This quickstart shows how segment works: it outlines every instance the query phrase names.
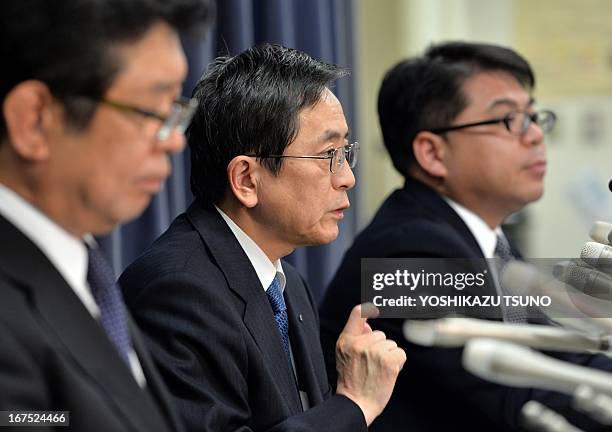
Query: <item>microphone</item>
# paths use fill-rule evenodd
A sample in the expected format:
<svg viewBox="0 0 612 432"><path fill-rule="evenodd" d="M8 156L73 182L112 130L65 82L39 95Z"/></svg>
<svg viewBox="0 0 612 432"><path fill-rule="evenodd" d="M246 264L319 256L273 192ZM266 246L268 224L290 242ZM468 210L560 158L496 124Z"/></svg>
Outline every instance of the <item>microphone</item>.
<svg viewBox="0 0 612 432"><path fill-rule="evenodd" d="M609 190L612 192L612 181L611 179L608 185Z"/></svg>
<svg viewBox="0 0 612 432"><path fill-rule="evenodd" d="M606 395L594 392L590 387L583 385L578 387L574 393L574 407L579 411L587 414L599 422L607 426L612 426L612 398Z"/></svg>
<svg viewBox="0 0 612 432"><path fill-rule="evenodd" d="M609 274L612 274L612 254L612 246L602 244L595 242L586 242L583 247L580 253L580 258L589 264L597 267Z"/></svg>
<svg viewBox="0 0 612 432"><path fill-rule="evenodd" d="M523 324L511 324L468 318L444 318L436 320L405 320L403 328L404 337L410 342L423 346L456 347L462 346L471 339L481 337L492 338L520 344L539 349L556 351L573 352L598 351L606 351L610 349L610 342L608 338L602 335L592 336L552 326Z"/></svg>
<svg viewBox="0 0 612 432"><path fill-rule="evenodd" d="M553 410L546 407L535 400L531 400L522 407L521 412L526 428L533 431L548 432L583 432L583 430L577 428L572 425L561 415Z"/></svg>
<svg viewBox="0 0 612 432"><path fill-rule="evenodd" d="M580 257L583 259L597 259L595 260L603 259L607 259L612 258L612 247L596 242L586 242L583 247L580 253Z"/></svg>
<svg viewBox="0 0 612 432"><path fill-rule="evenodd" d="M596 242L601 244L608 245L612 242L612 224L606 222L600 221L596 221L592 227L589 233L590 238Z"/></svg>
<svg viewBox="0 0 612 432"><path fill-rule="evenodd" d="M605 300L612 300L612 278L606 274L590 267L581 266L569 261L564 261L556 264L553 268L553 274L557 279L570 285L587 295Z"/></svg>
<svg viewBox="0 0 612 432"><path fill-rule="evenodd" d="M579 385L587 385L596 391L612 396L612 378L609 373L572 364L552 358L528 348L505 342L488 339L477 339L470 340L465 346L462 359L462 363L466 370L479 377L499 384L516 387L539 388L546 390L557 391L571 396Z"/></svg>
<svg viewBox="0 0 612 432"><path fill-rule="evenodd" d="M612 313L612 302L594 298L580 292L569 285L565 284L543 274L535 266L522 262L515 261L507 264L501 276L501 282L506 290L519 295L549 296L551 300L550 306L540 307L541 311L551 319L572 326L579 324L580 329L589 330L597 329L612 334L612 322L610 318Z"/></svg>

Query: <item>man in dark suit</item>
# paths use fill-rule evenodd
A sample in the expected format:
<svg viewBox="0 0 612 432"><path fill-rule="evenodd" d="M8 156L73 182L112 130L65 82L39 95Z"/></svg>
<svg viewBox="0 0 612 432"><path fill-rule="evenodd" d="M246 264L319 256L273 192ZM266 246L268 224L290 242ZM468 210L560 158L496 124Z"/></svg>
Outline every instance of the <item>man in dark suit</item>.
<svg viewBox="0 0 612 432"><path fill-rule="evenodd" d="M406 355L381 332L372 332L358 305L353 309L338 342L338 390L333 396L327 377L319 340L318 319L314 299L297 271L281 259L299 246L332 242L338 234L338 223L349 204L346 191L355 185L352 170L359 144L348 144L348 129L340 103L327 86L345 73L336 66L320 62L301 52L276 45L264 44L232 57L218 59L197 86L194 94L200 103L187 135L192 155L192 188L196 199L186 213L179 216L153 246L124 272L120 280L128 306L143 330L154 357L190 431L362 431L377 417L387 402Z"/></svg>
<svg viewBox="0 0 612 432"><path fill-rule="evenodd" d="M36 417L12 418L7 415L25 411L68 411L69 429L84 431L172 431L183 430L161 379L139 333L126 310L113 275L91 235L107 234L118 224L133 218L142 212L169 173L169 154L180 151L185 144L181 130L194 108L176 100L186 73L186 61L176 29L205 25L209 9L204 1L140 0L65 0L58 2L25 0L0 3L0 57L5 58L0 86L2 113L0 120L0 248L0 405L2 425L29 426ZM38 431L56 425L51 421L44 421Z"/></svg>
<svg viewBox="0 0 612 432"><path fill-rule="evenodd" d="M542 196L546 161L543 135L554 126L555 116L550 111L535 111L532 93L535 80L529 64L514 51L498 46L468 43L447 43L432 47L422 56L402 61L387 73L380 90L378 103L379 117L385 144L395 167L405 178L405 186L389 196L346 254L326 293L320 308L322 341L331 380L333 376L333 342L341 330L340 318L360 297L360 260L365 257L426 258L465 258L476 259L501 257L499 242L509 246L500 226L506 217ZM507 431L519 429L520 409L529 399L536 399L567 415L571 420L588 428L597 427L571 409L570 398L551 392L506 387L483 381L464 370L461 364L462 349L428 348L400 342L410 355L410 360L398 378L396 389L386 410L370 428L379 431L401 431L405 421L416 431L460 430ZM612 361L602 356L560 355L563 360L612 371ZM402 340L402 319L376 320L373 326L398 341ZM501 310L505 321L515 321L506 310ZM489 285L489 294L496 294L495 285Z"/></svg>

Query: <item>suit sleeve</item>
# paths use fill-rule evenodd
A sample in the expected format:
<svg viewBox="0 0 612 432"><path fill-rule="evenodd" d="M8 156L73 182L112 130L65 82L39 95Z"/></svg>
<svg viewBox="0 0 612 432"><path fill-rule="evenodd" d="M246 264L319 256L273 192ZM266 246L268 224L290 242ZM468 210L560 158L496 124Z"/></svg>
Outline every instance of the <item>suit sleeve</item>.
<svg viewBox="0 0 612 432"><path fill-rule="evenodd" d="M153 278L129 303L131 311L143 334L159 369L189 431L234 431L246 432L252 430L249 398L264 397L257 388L248 388L249 364L245 342L244 328L236 318L235 306L227 297L210 288L218 282L219 290L227 290L222 276L209 274L206 281L207 288L203 289L201 280L186 272L176 272ZM303 413L267 426L269 432L295 431L355 431L366 430L363 415L356 404L343 396L333 396L321 404ZM122 278L121 283L125 291L131 289L129 279Z"/></svg>

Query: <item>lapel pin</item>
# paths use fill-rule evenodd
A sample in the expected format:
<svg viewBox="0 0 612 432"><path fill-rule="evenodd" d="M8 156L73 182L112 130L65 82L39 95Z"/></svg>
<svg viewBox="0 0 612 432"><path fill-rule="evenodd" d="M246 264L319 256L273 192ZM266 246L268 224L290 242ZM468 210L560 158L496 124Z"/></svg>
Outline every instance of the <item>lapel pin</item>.
<svg viewBox="0 0 612 432"><path fill-rule="evenodd" d="M300 322L303 322L303 318L302 314L298 314L298 318Z"/></svg>

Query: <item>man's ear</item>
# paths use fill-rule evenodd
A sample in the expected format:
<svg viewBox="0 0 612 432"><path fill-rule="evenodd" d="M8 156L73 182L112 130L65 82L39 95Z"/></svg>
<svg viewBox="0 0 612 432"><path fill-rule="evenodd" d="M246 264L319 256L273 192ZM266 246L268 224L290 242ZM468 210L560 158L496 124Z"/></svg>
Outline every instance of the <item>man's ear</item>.
<svg viewBox="0 0 612 432"><path fill-rule="evenodd" d="M48 140L50 127L57 127L62 119L62 113L54 99L47 85L40 81L29 80L20 83L11 90L4 99L2 108L7 130L7 140L19 157L34 162L46 160L50 154L50 149Z"/></svg>
<svg viewBox="0 0 612 432"><path fill-rule="evenodd" d="M251 208L257 205L258 201L258 181L259 172L263 167L257 163L256 158L251 156L239 155L232 159L227 166L227 172L229 187L232 193L239 202L247 208Z"/></svg>
<svg viewBox="0 0 612 432"><path fill-rule="evenodd" d="M448 174L445 157L447 157L447 144L442 136L426 131L421 131L416 136L413 142L413 151L417 162L421 169L431 176L438 178L445 178Z"/></svg>

